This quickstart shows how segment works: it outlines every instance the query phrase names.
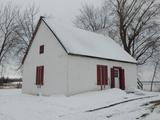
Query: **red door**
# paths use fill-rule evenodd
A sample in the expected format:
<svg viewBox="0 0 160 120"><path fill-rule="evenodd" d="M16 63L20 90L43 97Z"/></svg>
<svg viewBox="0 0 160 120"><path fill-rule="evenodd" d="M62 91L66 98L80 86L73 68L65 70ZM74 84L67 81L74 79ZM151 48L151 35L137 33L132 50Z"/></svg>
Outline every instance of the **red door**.
<svg viewBox="0 0 160 120"><path fill-rule="evenodd" d="M119 77L118 76L119 80L117 83L120 85L118 85L120 89L125 90L125 73L124 69L123 69L120 67L114 67L112 68L111 69L111 88L115 88L115 77L117 77L117 74L118 74ZM117 72L117 68L119 71L118 73ZM118 79L116 79L116 80L117 80ZM116 84L116 86L117 86L117 85Z"/></svg>

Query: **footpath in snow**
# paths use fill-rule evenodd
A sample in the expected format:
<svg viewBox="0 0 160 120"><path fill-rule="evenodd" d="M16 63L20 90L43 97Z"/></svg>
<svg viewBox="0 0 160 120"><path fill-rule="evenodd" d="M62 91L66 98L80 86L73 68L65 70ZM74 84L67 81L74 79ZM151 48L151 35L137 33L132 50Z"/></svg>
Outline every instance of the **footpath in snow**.
<svg viewBox="0 0 160 120"><path fill-rule="evenodd" d="M111 89L102 91L90 92L76 95L68 97L61 95L57 95L48 97L42 96L35 96L31 95L21 94L21 90L12 89L8 90L0 90L0 120L57 120L135 120L139 119L148 120L159 120L160 116L160 108L159 106L160 94L158 93L142 92L144 91L135 90L132 92L126 92L119 89Z"/></svg>

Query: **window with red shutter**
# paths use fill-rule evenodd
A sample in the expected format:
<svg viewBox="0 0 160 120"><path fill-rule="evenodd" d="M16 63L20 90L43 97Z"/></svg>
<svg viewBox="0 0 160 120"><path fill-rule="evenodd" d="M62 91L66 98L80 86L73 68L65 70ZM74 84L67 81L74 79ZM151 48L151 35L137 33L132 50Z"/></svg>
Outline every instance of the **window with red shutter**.
<svg viewBox="0 0 160 120"><path fill-rule="evenodd" d="M124 69L120 69L120 89L125 90L125 73Z"/></svg>
<svg viewBox="0 0 160 120"><path fill-rule="evenodd" d="M101 73L100 68L102 66L99 65L97 65L97 85L101 85L101 78L100 71Z"/></svg>
<svg viewBox="0 0 160 120"><path fill-rule="evenodd" d="M42 54L44 53L44 45L41 45L39 49L39 53Z"/></svg>
<svg viewBox="0 0 160 120"><path fill-rule="evenodd" d="M41 82L40 81L41 85L43 85L44 77L44 66L41 66L41 78L40 80Z"/></svg>
<svg viewBox="0 0 160 120"><path fill-rule="evenodd" d="M105 66L105 85L108 85L108 68L109 67Z"/></svg>
<svg viewBox="0 0 160 120"><path fill-rule="evenodd" d="M36 85L40 84L39 83L39 67L36 67Z"/></svg>
<svg viewBox="0 0 160 120"><path fill-rule="evenodd" d="M44 66L37 66L36 71L36 85L43 85L44 77Z"/></svg>
<svg viewBox="0 0 160 120"><path fill-rule="evenodd" d="M114 72L114 68L111 68L111 88L114 88L115 87L115 83Z"/></svg>
<svg viewBox="0 0 160 120"><path fill-rule="evenodd" d="M104 85L104 86L108 84L108 67L104 65L97 65L97 85Z"/></svg>

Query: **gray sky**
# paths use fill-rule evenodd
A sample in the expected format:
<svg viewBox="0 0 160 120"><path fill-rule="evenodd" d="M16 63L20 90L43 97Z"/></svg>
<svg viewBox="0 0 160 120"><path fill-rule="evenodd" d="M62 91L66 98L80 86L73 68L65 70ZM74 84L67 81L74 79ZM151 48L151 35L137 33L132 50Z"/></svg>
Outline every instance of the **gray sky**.
<svg viewBox="0 0 160 120"><path fill-rule="evenodd" d="M79 10L82 6L82 5L86 3L89 4L97 6L100 6L104 0L0 0L0 4L2 4L9 1L13 3L13 4L17 4L21 7L23 8L29 5L35 4L36 6L40 8L40 14L42 15L46 15L50 16L59 21L70 25L73 25L73 23L72 23L75 17L75 16L79 14ZM12 77L18 77L19 75L16 71L16 66L15 68L14 63L14 62L10 62L11 63L6 69L7 69L6 75ZM11 65L12 63L13 63L13 65Z"/></svg>
<svg viewBox="0 0 160 120"><path fill-rule="evenodd" d="M104 0L0 0L1 1L0 3L2 3L8 1L12 1L14 3L18 4L23 7L34 3L36 5L40 7L40 11L41 15L48 15L53 17L54 19L58 19L58 20L66 23L67 24L72 24L73 21L76 15L78 15L79 11L79 10L83 4L87 3L88 4L94 4L92 5L100 6Z"/></svg>
<svg viewBox="0 0 160 120"><path fill-rule="evenodd" d="M22 7L33 4L33 3L40 8L40 11L41 15L47 15L51 16L55 19L58 19L58 21L71 25L73 25L72 23L75 17L75 16L79 14L79 10L82 6L82 5L86 3L89 4L97 6L100 6L104 0L0 0L0 4L4 3L8 1L12 1L13 3L18 4ZM141 72L142 72L142 76L146 81L146 78L150 78L148 77L151 76L151 72L143 69ZM14 72L14 67L12 66L8 68L8 69L9 72L6 74L13 77L18 75ZM147 76L146 75L147 72Z"/></svg>

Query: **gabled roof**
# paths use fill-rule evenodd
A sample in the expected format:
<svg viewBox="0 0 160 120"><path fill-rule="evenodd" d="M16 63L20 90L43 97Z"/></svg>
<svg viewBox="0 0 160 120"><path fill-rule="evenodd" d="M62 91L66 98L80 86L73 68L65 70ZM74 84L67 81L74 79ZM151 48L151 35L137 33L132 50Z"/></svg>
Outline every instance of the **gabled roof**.
<svg viewBox="0 0 160 120"><path fill-rule="evenodd" d="M80 29L73 27L71 27L64 25L61 24L52 19L48 20L41 18L48 27L56 37L61 44L65 50L69 55L75 55L88 57L104 59L116 61L131 63L137 63L135 59L131 56L121 47L113 40L109 37L108 37L95 33ZM25 59L26 58L24 58L23 63ZM38 23L37 27L39 25ZM40 21L39 22L40 24ZM37 30L36 31L37 33ZM31 43L32 45L32 42ZM29 49L28 50L29 52Z"/></svg>

